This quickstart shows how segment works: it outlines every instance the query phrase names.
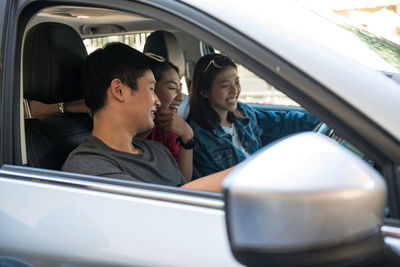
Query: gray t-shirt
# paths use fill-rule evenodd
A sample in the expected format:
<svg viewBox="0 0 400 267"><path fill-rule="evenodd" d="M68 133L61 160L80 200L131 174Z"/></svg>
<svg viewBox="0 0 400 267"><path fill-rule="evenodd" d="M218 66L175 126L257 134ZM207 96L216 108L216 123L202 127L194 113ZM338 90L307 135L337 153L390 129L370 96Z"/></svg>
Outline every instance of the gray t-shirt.
<svg viewBox="0 0 400 267"><path fill-rule="evenodd" d="M154 141L143 139L134 139L132 143L143 150L143 154L134 154L115 150L109 147L99 139L91 135L79 146L71 152L62 167L63 171L79 173L98 176L102 176L120 179L173 186L180 186L186 183L184 178L180 171L176 162L166 147L159 143Z"/></svg>

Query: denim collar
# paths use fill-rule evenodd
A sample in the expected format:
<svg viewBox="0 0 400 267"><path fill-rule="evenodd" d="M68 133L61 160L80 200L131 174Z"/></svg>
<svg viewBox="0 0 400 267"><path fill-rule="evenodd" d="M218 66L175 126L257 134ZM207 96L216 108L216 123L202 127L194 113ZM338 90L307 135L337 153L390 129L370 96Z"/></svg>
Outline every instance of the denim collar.
<svg viewBox="0 0 400 267"><path fill-rule="evenodd" d="M238 130L248 126L250 122L250 118L246 117L241 120L236 119L234 122ZM213 134L218 137L222 137L228 134L225 132L220 124L218 124L217 128L213 129L212 130Z"/></svg>

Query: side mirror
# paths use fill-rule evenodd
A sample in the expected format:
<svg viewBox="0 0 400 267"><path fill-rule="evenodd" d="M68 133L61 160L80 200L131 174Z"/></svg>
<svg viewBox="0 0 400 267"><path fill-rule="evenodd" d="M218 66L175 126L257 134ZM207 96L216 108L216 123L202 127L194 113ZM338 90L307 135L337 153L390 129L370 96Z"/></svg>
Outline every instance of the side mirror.
<svg viewBox="0 0 400 267"><path fill-rule="evenodd" d="M331 139L315 133L302 133L287 138L265 148L236 168L224 181L226 220L231 250L238 261L248 266L313 266L357 263L375 254L384 248L384 242L380 232L387 192L386 185L380 174L357 156Z"/></svg>

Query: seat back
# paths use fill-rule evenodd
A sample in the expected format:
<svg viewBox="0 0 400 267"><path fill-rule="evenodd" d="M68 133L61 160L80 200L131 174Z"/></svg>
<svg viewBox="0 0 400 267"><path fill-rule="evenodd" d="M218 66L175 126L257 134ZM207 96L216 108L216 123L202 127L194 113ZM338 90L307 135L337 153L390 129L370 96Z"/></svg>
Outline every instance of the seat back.
<svg viewBox="0 0 400 267"><path fill-rule="evenodd" d="M78 33L72 28L63 24L46 22L36 25L29 30L25 37L23 61L23 79L24 99L35 100L48 104L77 100L83 98L80 88L79 82L81 67L87 55L85 47ZM88 114L69 114L65 113L51 115L46 117L25 119L26 142L28 166L59 170L71 150L84 141L90 135L92 124Z"/></svg>
<svg viewBox="0 0 400 267"><path fill-rule="evenodd" d="M184 55L176 36L171 33L166 31L160 30L153 32L147 37L145 45L143 51L144 53L149 52L163 57L167 59L178 67L182 75L184 75L185 69L185 62Z"/></svg>

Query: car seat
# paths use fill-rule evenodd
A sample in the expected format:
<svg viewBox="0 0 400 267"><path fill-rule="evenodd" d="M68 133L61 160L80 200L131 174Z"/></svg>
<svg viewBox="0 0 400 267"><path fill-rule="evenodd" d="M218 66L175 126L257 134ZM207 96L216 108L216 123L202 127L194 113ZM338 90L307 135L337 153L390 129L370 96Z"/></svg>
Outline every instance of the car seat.
<svg viewBox="0 0 400 267"><path fill-rule="evenodd" d="M184 54L177 39L175 35L167 31L159 30L152 33L147 37L145 45L142 53L152 53L163 57L167 59L174 64L179 68L181 74L185 75L185 61ZM178 115L185 119L187 116L189 110L188 107L188 95L184 94L184 100L180 106L178 110Z"/></svg>
<svg viewBox="0 0 400 267"><path fill-rule="evenodd" d="M184 74L185 68L185 61L183 52L177 39L175 35L170 32L166 31L160 30L153 32L147 37L145 45L142 53L152 53L163 57L167 59L177 66L182 74Z"/></svg>
<svg viewBox="0 0 400 267"><path fill-rule="evenodd" d="M57 103L81 99L84 98L80 90L79 80L81 67L87 55L85 47L78 33L72 28L63 24L46 22L35 25L26 34L23 53L23 90L25 99L41 101L47 104ZM88 114L72 114L64 113L38 118L25 118L25 124L27 159L28 166L59 170L71 150L81 143L89 136L92 126L91 119Z"/></svg>

